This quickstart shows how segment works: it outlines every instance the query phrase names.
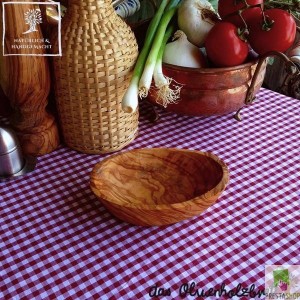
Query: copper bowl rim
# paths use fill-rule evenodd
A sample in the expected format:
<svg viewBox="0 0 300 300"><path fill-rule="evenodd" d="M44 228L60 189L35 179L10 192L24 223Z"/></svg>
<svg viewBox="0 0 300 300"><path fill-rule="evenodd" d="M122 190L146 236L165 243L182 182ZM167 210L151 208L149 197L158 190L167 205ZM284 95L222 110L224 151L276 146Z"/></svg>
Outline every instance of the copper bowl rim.
<svg viewBox="0 0 300 300"><path fill-rule="evenodd" d="M206 156L217 162L222 169L223 175L220 181L210 190L205 193L195 197L182 202L166 204L146 204L140 203L136 204L130 203L124 203L116 202L111 199L107 199L107 197L103 196L99 190L91 184L90 186L95 195L101 199L99 200L106 202L111 203L118 206L130 208L135 209L154 210L161 210L171 208L181 208L185 205L190 203L197 204L197 201L200 200L207 199L208 196L211 196L211 192L215 189L215 195L220 195L225 189L229 182L229 171L228 167L225 162L221 160L218 156L210 152L205 152L196 150L173 148L142 148L138 149L134 149L119 153L113 155L104 159L95 165L91 173L91 180L93 175L96 170L96 168L105 164L109 163L110 160L118 156L124 155L129 152L148 151L163 150L181 152L185 152L196 153L200 155ZM216 202L217 198L213 201L211 201L211 204Z"/></svg>
<svg viewBox="0 0 300 300"><path fill-rule="evenodd" d="M165 67L171 70L188 72L201 73L209 73L213 74L220 73L229 72L238 70L251 67L253 65L257 64L259 61L259 59L254 59L254 60L247 62L243 64L231 67L222 67L216 68L218 67L206 68L195 68L179 66L171 64L165 63L163 63L163 67Z"/></svg>

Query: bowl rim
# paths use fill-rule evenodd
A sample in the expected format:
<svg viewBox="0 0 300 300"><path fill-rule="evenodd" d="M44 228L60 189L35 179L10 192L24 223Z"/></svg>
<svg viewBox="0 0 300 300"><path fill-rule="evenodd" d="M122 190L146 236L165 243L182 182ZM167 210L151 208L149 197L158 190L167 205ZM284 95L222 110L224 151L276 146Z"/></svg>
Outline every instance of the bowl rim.
<svg viewBox="0 0 300 300"><path fill-rule="evenodd" d="M197 204L198 200L203 206L203 200L206 200L206 203L210 203L207 200L209 195L211 197L211 191L215 190L218 192L215 193L216 197L210 204L214 203L217 199L220 194L224 191L229 182L229 169L225 162L217 156L211 152L207 151L202 151L187 149L173 148L155 147L153 148L139 148L121 152L110 156L97 163L94 167L91 172L90 179L90 187L94 194L99 197L101 202L106 202L113 205L129 208L135 209L154 210L152 209L159 210L168 209L170 208L179 209L188 204L191 203ZM220 165L222 169L223 175L220 180L213 188L209 190L205 193L191 199L182 202L166 204L145 204L141 203L137 204L129 203L125 203L121 204L117 202L112 201L106 197L102 195L99 189L94 188L92 180L94 174L99 167L103 165L108 163L111 159L124 155L130 152L149 151L154 151L159 150L175 152L195 153L206 156L214 160Z"/></svg>
<svg viewBox="0 0 300 300"><path fill-rule="evenodd" d="M175 65L167 63L163 63L162 66L172 70L184 72L206 73L223 73L227 71L229 72L232 71L236 71L241 69L250 67L253 65L259 64L258 63L260 59L258 58L252 60L236 66L228 67L212 67L196 68L180 66Z"/></svg>

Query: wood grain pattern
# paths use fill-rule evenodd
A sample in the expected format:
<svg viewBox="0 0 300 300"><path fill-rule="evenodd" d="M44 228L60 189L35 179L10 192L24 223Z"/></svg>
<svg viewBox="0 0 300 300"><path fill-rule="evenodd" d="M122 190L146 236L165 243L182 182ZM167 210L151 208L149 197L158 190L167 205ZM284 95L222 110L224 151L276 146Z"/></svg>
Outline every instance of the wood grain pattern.
<svg viewBox="0 0 300 300"><path fill-rule="evenodd" d="M112 156L95 165L91 175L91 189L109 211L120 219L133 224L146 226L153 225L164 225L174 223L199 214L213 204L224 190L229 180L229 173L225 164L213 154L189 150L158 148L151 149L137 149Z"/></svg>
<svg viewBox="0 0 300 300"><path fill-rule="evenodd" d="M50 86L50 77L47 57L43 56L26 56L34 50L25 48L21 49L13 49L12 45L16 43L14 39L41 39L43 35L38 25L37 30L29 33L31 34L23 35L28 30L28 26L24 20L24 13L31 9L36 8L31 4L23 4L21 5L5 5L5 38L5 53L18 53L27 54L24 56L5 56L1 55L1 85L5 94L9 100L12 111L10 118L10 122L17 134L19 138L24 154L37 155L42 155L50 152L57 148L59 144L59 139L58 130L53 116L46 111L46 107L48 103L48 97ZM45 49L35 49L33 54L44 54Z"/></svg>
<svg viewBox="0 0 300 300"><path fill-rule="evenodd" d="M8 117L10 115L11 109L9 103L9 101L3 91L0 84L0 115L4 117ZM1 67L0 69L1 71Z"/></svg>

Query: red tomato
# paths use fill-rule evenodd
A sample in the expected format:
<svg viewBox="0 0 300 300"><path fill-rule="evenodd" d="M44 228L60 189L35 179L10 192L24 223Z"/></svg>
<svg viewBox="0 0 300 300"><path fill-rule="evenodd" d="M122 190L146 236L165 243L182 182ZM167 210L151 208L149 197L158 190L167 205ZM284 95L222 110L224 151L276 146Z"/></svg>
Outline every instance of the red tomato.
<svg viewBox="0 0 300 300"><path fill-rule="evenodd" d="M224 17L224 20L229 22L235 25L240 28L244 28L245 26L245 25L243 21L243 18L247 26L251 19L257 16L261 15L261 8L259 7L251 7L253 8L248 8L243 11L240 16L237 14L235 14Z"/></svg>
<svg viewBox="0 0 300 300"><path fill-rule="evenodd" d="M218 3L218 12L221 18L223 19L229 15L234 13L239 12L237 11L246 7L245 2L241 0L240 1L236 0L219 0ZM247 0L248 5L254 5L263 4L263 0Z"/></svg>
<svg viewBox="0 0 300 300"><path fill-rule="evenodd" d="M268 31L263 26L264 23L262 14L252 19L249 23L249 30L250 32L248 37L249 43L255 52L257 52L260 56L270 51L275 51L284 52L290 48L294 42L296 34L296 23L294 19L291 14L284 10L275 8L264 11L265 16L268 22L273 21L273 24L270 24Z"/></svg>
<svg viewBox="0 0 300 300"><path fill-rule="evenodd" d="M249 49L248 44L241 39L238 35L238 30L236 26L228 22L220 22L215 24L206 37L205 46L208 58L210 59L215 66L222 67L227 67L239 65L243 63L246 59L248 54Z"/></svg>

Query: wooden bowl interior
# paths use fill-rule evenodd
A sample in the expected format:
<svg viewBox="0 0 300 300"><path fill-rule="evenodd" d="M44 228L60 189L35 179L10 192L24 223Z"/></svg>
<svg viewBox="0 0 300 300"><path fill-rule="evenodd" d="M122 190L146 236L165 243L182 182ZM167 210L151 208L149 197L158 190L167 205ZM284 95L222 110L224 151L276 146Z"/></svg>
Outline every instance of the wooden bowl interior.
<svg viewBox="0 0 300 300"><path fill-rule="evenodd" d="M93 189L97 196L105 200L116 204L133 207L140 206L155 206L163 204L169 204L185 202L201 195L216 187L223 177L223 170L219 162L205 154L199 154L199 152L172 151L163 149L156 151L146 150L130 151L113 157L96 165L92 174L92 182Z"/></svg>

